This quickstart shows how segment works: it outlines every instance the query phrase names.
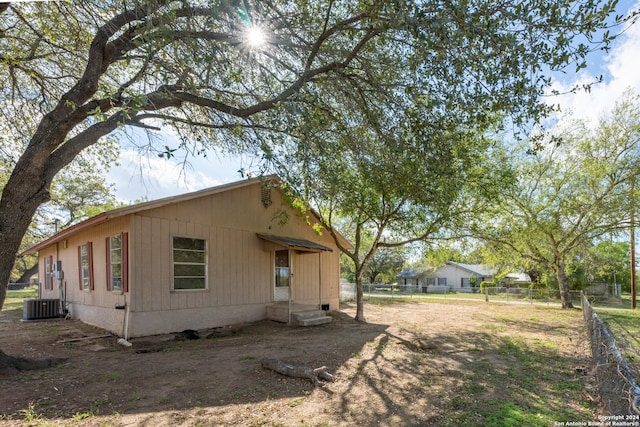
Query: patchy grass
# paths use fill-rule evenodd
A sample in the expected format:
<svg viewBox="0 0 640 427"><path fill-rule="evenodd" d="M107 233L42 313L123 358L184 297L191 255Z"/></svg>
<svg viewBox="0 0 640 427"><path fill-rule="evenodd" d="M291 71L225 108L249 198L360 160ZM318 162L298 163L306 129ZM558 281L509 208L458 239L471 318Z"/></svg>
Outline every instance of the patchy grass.
<svg viewBox="0 0 640 427"><path fill-rule="evenodd" d="M529 319L508 315L513 313L505 313L486 322L483 329L485 333L481 343L475 343L476 348L480 348L480 361L469 366L463 378L463 383L454 391L455 397L450 401L451 414L447 416L444 425L526 426L547 426L559 421L586 421L592 419L592 401L587 391L585 378L575 373L576 360L569 356L571 350L582 344L581 333L577 329L583 327L577 321L575 311L564 311L550 308L536 310L537 315ZM550 333L543 333L546 328Z"/></svg>
<svg viewBox="0 0 640 427"><path fill-rule="evenodd" d="M633 337L640 336L640 311L636 310L612 310L604 308L598 308L596 311L603 321L607 323L616 336L621 335L627 335ZM640 341L636 340L635 342L640 348Z"/></svg>
<svg viewBox="0 0 640 427"><path fill-rule="evenodd" d="M36 287L31 288L27 288L19 291L7 291L7 293L3 307L3 311L8 310L19 309L23 309L23 303L25 299L32 299L38 297L38 292Z"/></svg>
<svg viewBox="0 0 640 427"><path fill-rule="evenodd" d="M600 308L596 308L596 312L600 317L609 327L616 339L616 344L625 358L635 370L636 374L636 378L640 378L640 311L636 310L615 310Z"/></svg>
<svg viewBox="0 0 640 427"><path fill-rule="evenodd" d="M444 301L380 298L365 304L366 323L354 322L355 307L345 304L340 312L333 313L334 322L315 328L293 328L270 321L244 327L241 334L220 338L160 344L173 350L135 354L136 344L131 349L117 347L97 355L90 344L81 341L69 346L51 346L57 338L46 329L80 327L71 321L62 323L0 323L0 333L5 332L3 346L16 352L27 346L43 353L53 349L70 361L58 369L37 372L37 381L23 374L5 379L0 397L0 419L15 421L16 425L43 425L50 422L60 426L161 425L351 426L355 425L522 426L547 426L559 422L584 422L597 420L591 394L592 378L575 372L590 362L580 311L538 306L451 300ZM279 358L292 363L316 367L327 365L337 380L315 388L308 380L286 377L261 368L260 359L265 356ZM34 383L49 391L42 401L42 393L32 387Z"/></svg>

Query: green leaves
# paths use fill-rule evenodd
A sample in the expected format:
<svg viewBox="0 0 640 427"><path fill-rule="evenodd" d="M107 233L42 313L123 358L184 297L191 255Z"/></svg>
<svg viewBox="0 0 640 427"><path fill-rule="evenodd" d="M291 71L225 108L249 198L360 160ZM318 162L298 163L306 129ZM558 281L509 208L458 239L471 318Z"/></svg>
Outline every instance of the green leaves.
<svg viewBox="0 0 640 427"><path fill-rule="evenodd" d="M49 186L57 173L85 150L122 126L139 126L150 132L160 126L171 127L180 141L179 148L197 154L204 147L235 152L264 153L264 159L285 169L290 162L303 179L322 175L322 194L330 195L329 213L335 206L352 215L356 224L390 232L391 236L431 232L427 225L451 216L450 207L459 205L459 190L474 169L474 157L485 148L484 136L507 118L520 127L542 119L551 109L539 99L552 80L537 77L544 71L581 68L590 48L605 48L612 41L607 18L616 2L579 1L455 0L440 4L399 0L321 2L304 0L184 1L172 0L130 1L76 0L69 2L18 2L0 14L0 98L3 103L2 130L22 147L15 154L15 162L40 189ZM13 206L24 217L32 215L43 195L19 194L37 189L13 189L14 200L2 200L1 206ZM243 32L249 23L262 26L268 42L259 49L249 47ZM176 148L156 148L162 157L173 158ZM14 254L16 249L0 238L3 254ZM11 214L0 210L0 229ZM26 219L11 228L23 233Z"/></svg>
<svg viewBox="0 0 640 427"><path fill-rule="evenodd" d="M163 151L162 151L158 153L158 157L163 158L170 159L175 156L174 155L175 152L179 150L175 148L173 148L173 149L167 146L165 146Z"/></svg>
<svg viewBox="0 0 640 427"><path fill-rule="evenodd" d="M630 183L640 172L640 99L636 94L622 99L608 116L602 118L597 127L588 122L572 121L556 135L551 143L541 145L537 152L525 154L517 153L512 160L518 181L498 198L490 201L488 214L477 222L479 235L486 239L506 246L512 251L508 256L537 263L540 268L556 270L574 268L576 255L585 253L604 236L619 234L629 227L629 213L638 196L630 192ZM558 281L561 285L562 277L558 272Z"/></svg>

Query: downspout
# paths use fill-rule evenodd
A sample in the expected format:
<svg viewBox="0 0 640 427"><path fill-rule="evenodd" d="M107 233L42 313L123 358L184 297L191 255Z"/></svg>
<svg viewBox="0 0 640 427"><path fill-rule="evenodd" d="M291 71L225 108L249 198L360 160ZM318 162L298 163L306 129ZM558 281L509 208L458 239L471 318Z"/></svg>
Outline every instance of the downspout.
<svg viewBox="0 0 640 427"><path fill-rule="evenodd" d="M294 283L293 276L294 278L291 250L288 250L289 276L289 284L288 291L289 289L288 308L288 325L291 325L292 309L293 281Z"/></svg>
<svg viewBox="0 0 640 427"><path fill-rule="evenodd" d="M322 259L322 252L318 252L319 268L318 272L319 274L318 276L319 280L318 284L319 292L318 297L319 295L319 303L318 308L321 309L322 307L322 267L321 263Z"/></svg>
<svg viewBox="0 0 640 427"><path fill-rule="evenodd" d="M124 327L124 339L127 340L128 340L129 334L129 323L130 309L130 305L128 304L126 304L125 320Z"/></svg>
<svg viewBox="0 0 640 427"><path fill-rule="evenodd" d="M119 344L127 347L131 347L133 345L128 341L129 327L129 318L130 308L129 304L126 303L126 296L124 296L125 317L123 327L123 338L121 338L117 341L118 343Z"/></svg>

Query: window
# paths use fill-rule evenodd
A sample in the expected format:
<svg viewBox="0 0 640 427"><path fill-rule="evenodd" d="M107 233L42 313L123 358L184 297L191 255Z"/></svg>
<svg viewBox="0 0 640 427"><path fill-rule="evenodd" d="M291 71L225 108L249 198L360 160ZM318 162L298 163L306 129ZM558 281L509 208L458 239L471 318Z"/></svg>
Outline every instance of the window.
<svg viewBox="0 0 640 427"><path fill-rule="evenodd" d="M128 233L122 233L118 235L106 238L106 251L107 257L106 264L107 290L117 292L128 292Z"/></svg>
<svg viewBox="0 0 640 427"><path fill-rule="evenodd" d="M207 289L206 272L207 268L206 261L206 241L202 239L181 237L173 237L173 246L172 250L173 262L173 290Z"/></svg>
<svg viewBox="0 0 640 427"><path fill-rule="evenodd" d="M437 279L439 287L440 286L446 286L447 284L447 279L446 277L444 278L439 278Z"/></svg>
<svg viewBox="0 0 640 427"><path fill-rule="evenodd" d="M45 258L45 289L53 289L53 258L54 257L50 256Z"/></svg>
<svg viewBox="0 0 640 427"><path fill-rule="evenodd" d="M78 247L79 273L79 288L82 290L94 290L93 271L93 258L92 243L88 242Z"/></svg>

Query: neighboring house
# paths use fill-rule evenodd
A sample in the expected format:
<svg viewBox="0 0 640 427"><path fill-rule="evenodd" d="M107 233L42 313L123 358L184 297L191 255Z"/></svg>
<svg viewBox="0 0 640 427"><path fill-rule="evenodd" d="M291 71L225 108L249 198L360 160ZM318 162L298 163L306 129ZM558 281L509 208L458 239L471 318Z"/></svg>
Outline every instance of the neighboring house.
<svg viewBox="0 0 640 427"><path fill-rule="evenodd" d="M299 306L334 310L339 307L339 251L329 233L319 234L312 228L314 217L312 213L303 214L291 208L275 176L241 181L196 192L143 203L106 212L70 227L25 252L38 253L42 286L41 298L61 299L70 316L127 338L180 331L187 329L200 329L265 319L270 311L277 320L286 321L291 317L290 308Z"/></svg>
<svg viewBox="0 0 640 427"><path fill-rule="evenodd" d="M426 292L473 292L472 283L478 288L482 281L488 281L492 280L495 273L492 269L486 266L466 264L447 261L444 265L432 270L421 268L409 268L400 273L398 276L404 289L409 290L413 288Z"/></svg>
<svg viewBox="0 0 640 427"><path fill-rule="evenodd" d="M485 265L475 264L468 264L446 261L445 264L435 269L419 268L408 268L404 270L397 276L401 288L405 290L419 290L423 292L473 292L474 288L479 289L480 283L484 281L493 281L496 273L495 269ZM523 273L510 273L505 276L501 283L502 286L528 286L531 282L529 276Z"/></svg>
<svg viewBox="0 0 640 427"><path fill-rule="evenodd" d="M429 281L430 275L432 271L426 268L420 268L410 267L405 269L400 273L396 276L402 289L409 290L413 288L418 289L427 286Z"/></svg>
<svg viewBox="0 0 640 427"><path fill-rule="evenodd" d="M508 286L517 287L528 287L532 283L531 279L529 275L525 273L508 273L502 281L502 283Z"/></svg>
<svg viewBox="0 0 640 427"><path fill-rule="evenodd" d="M487 266L478 264L466 264L449 261L447 261L444 266L437 268L432 276L432 284L438 286L446 286L449 292L474 292L474 287L477 289L482 281L492 281L496 271Z"/></svg>

